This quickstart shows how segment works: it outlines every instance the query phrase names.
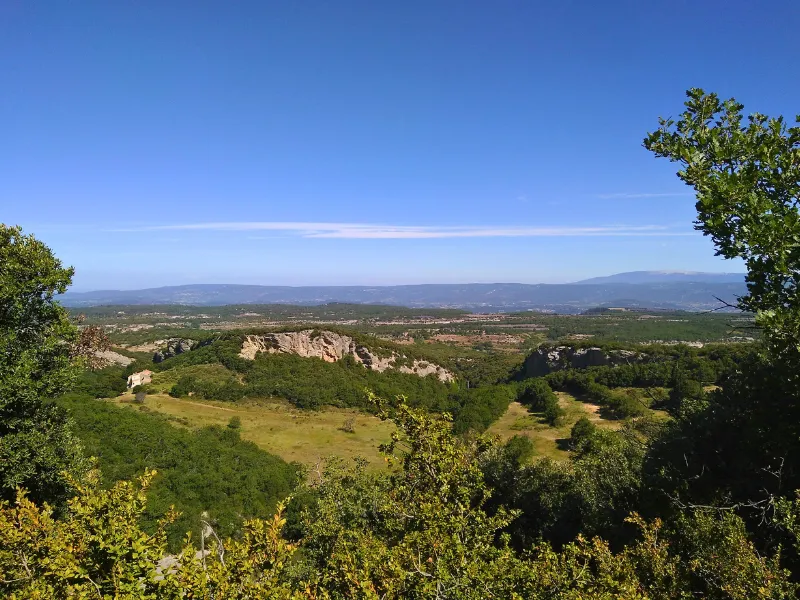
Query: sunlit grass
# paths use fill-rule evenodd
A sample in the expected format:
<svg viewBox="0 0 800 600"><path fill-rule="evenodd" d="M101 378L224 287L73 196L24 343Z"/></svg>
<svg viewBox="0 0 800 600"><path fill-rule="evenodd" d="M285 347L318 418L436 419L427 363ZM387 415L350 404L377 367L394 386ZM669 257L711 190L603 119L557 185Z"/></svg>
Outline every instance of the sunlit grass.
<svg viewBox="0 0 800 600"><path fill-rule="evenodd" d="M559 402L565 413L561 424L557 427L552 427L545 422L541 413L530 413L526 407L516 401L510 404L508 411L487 430L489 434L498 436L504 441L515 435L525 435L531 439L536 450L536 457L548 457L558 460L568 459L569 453L565 448L566 441L570 436L571 429L575 422L584 415L600 427L613 428L619 427L620 422L601 418L598 406L580 401L567 393L557 392Z"/></svg>
<svg viewBox="0 0 800 600"><path fill-rule="evenodd" d="M321 459L333 455L349 458L362 457L376 468L385 463L377 447L388 440L394 425L355 410L327 407L318 411L299 410L282 400L247 401L234 403L205 400L177 399L161 393L147 395L143 407L170 416L175 424L194 428L210 425L227 425L233 416L241 418L241 438L254 442L260 447L289 461L296 461L306 465L314 465ZM129 394L112 401L129 410L139 410L138 406L130 403L133 397ZM342 430L344 422L354 418L353 434Z"/></svg>

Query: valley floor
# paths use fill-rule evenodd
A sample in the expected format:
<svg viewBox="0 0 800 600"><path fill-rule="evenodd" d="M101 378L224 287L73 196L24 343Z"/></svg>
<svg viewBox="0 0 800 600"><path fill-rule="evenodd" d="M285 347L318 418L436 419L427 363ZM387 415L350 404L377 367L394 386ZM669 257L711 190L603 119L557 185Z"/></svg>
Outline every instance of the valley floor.
<svg viewBox="0 0 800 600"><path fill-rule="evenodd" d="M327 407L319 411L299 410L279 400L242 402L238 403L177 399L161 393L147 396L143 405L133 404L131 393L110 400L126 410L148 410L166 414L175 425L193 427L212 425L226 426L234 416L241 419L241 437L288 461L294 461L310 466L334 454L347 459L361 456L377 469L384 461L378 450L379 445L389 440L393 426L373 416L363 414L355 410ZM352 433L345 431L345 423L352 419Z"/></svg>
<svg viewBox="0 0 800 600"><path fill-rule="evenodd" d="M550 427L539 413L530 413L526 407L517 402L512 402L505 414L489 427L487 433L499 436L503 441L515 435L525 435L533 441L537 457L548 457L559 460L566 459L569 454L566 443L570 437L571 427L584 415L599 427L616 428L620 426L620 421L603 419L600 415L600 406L580 401L571 395L563 392L557 392L560 404L565 412L562 424L558 427Z"/></svg>
<svg viewBox="0 0 800 600"><path fill-rule="evenodd" d="M194 428L212 425L226 426L234 416L241 420L241 437L288 461L295 461L313 468L321 459L334 455L348 459L362 456L374 468L379 468L384 462L378 450L379 445L388 441L392 430L392 425L356 410L327 407L318 411L299 410L280 400L254 401L235 403L206 400L198 401L174 398L162 393L147 395L144 405L135 405L131 393L121 396L110 401L127 410L155 411L164 415L175 425ZM563 460L569 456L566 446L572 426L580 417L586 416L600 427L617 428L621 422L601 418L599 406L579 401L568 393L558 392L559 400L566 413L560 427L551 427L544 422L541 415L528 412L527 408L517 402L511 403L507 412L488 429L488 433L499 436L503 441L517 434L532 438L538 456Z"/></svg>

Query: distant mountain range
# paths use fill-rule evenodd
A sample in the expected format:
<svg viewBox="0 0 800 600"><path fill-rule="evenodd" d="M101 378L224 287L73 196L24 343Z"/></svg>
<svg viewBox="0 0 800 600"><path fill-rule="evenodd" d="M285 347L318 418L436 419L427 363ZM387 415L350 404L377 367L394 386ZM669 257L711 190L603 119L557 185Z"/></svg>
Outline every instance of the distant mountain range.
<svg viewBox="0 0 800 600"><path fill-rule="evenodd" d="M435 284L388 286L306 286L302 287L212 284L200 284L120 291L67 292L60 299L64 305L72 307L107 305L159 305L172 304L206 306L237 304L285 304L316 305L336 302L395 305L416 308L450 307L482 312L535 310L574 314L598 306L675 310L706 310L720 307L719 298L731 304L746 291L743 275L638 272L627 273L570 284L526 284L508 283L486 284ZM705 277L696 280L685 277Z"/></svg>
<svg viewBox="0 0 800 600"><path fill-rule="evenodd" d="M653 283L696 282L709 283L742 283L745 277L745 273L716 273L673 271L634 271L593 278L575 282L579 284L597 284L626 283L630 284Z"/></svg>

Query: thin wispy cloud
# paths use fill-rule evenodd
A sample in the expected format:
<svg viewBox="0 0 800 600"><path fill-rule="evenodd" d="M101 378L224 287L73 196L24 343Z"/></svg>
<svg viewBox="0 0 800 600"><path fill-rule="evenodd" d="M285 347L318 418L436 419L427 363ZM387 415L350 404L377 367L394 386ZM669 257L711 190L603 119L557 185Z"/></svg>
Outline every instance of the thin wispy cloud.
<svg viewBox="0 0 800 600"><path fill-rule="evenodd" d="M695 195L691 192L677 192L675 193L618 193L600 194L596 197L600 199L632 199L649 198L672 197L682 197Z"/></svg>
<svg viewBox="0 0 800 600"><path fill-rule="evenodd" d="M485 226L418 226L373 224L302 222L209 222L152 226L125 231L200 231L245 232L273 231L304 238L355 239L411 239L509 237L579 237L602 236L683 236L691 233L660 225L627 226L617 225L586 227Z"/></svg>

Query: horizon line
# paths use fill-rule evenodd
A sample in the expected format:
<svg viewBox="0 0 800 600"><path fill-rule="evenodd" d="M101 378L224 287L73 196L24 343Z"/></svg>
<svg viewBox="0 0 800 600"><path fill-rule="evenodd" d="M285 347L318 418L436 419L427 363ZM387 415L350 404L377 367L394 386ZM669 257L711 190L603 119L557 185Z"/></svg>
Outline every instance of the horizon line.
<svg viewBox="0 0 800 600"><path fill-rule="evenodd" d="M386 284L304 284L300 285L274 284L224 283L189 283L124 289L100 288L80 291L68 290L58 296L107 292L131 292L190 287L220 287L224 286L231 287L290 288L294 289L303 288L382 288L405 287L442 286L494 285L550 286L555 285L647 285L647 282L630 283L626 282L596 283L584 283L596 279L611 277L618 274L595 276L573 281L557 283L540 282L536 283L527 283L516 281L496 281L488 282L472 281L449 283L408 283ZM719 276L719 275L746 276L746 272L698 272L694 273L679 271L654 271L660 273L694 275L692 274ZM269 305L273 302L265 302ZM690 283L684 281L679 283Z"/></svg>

